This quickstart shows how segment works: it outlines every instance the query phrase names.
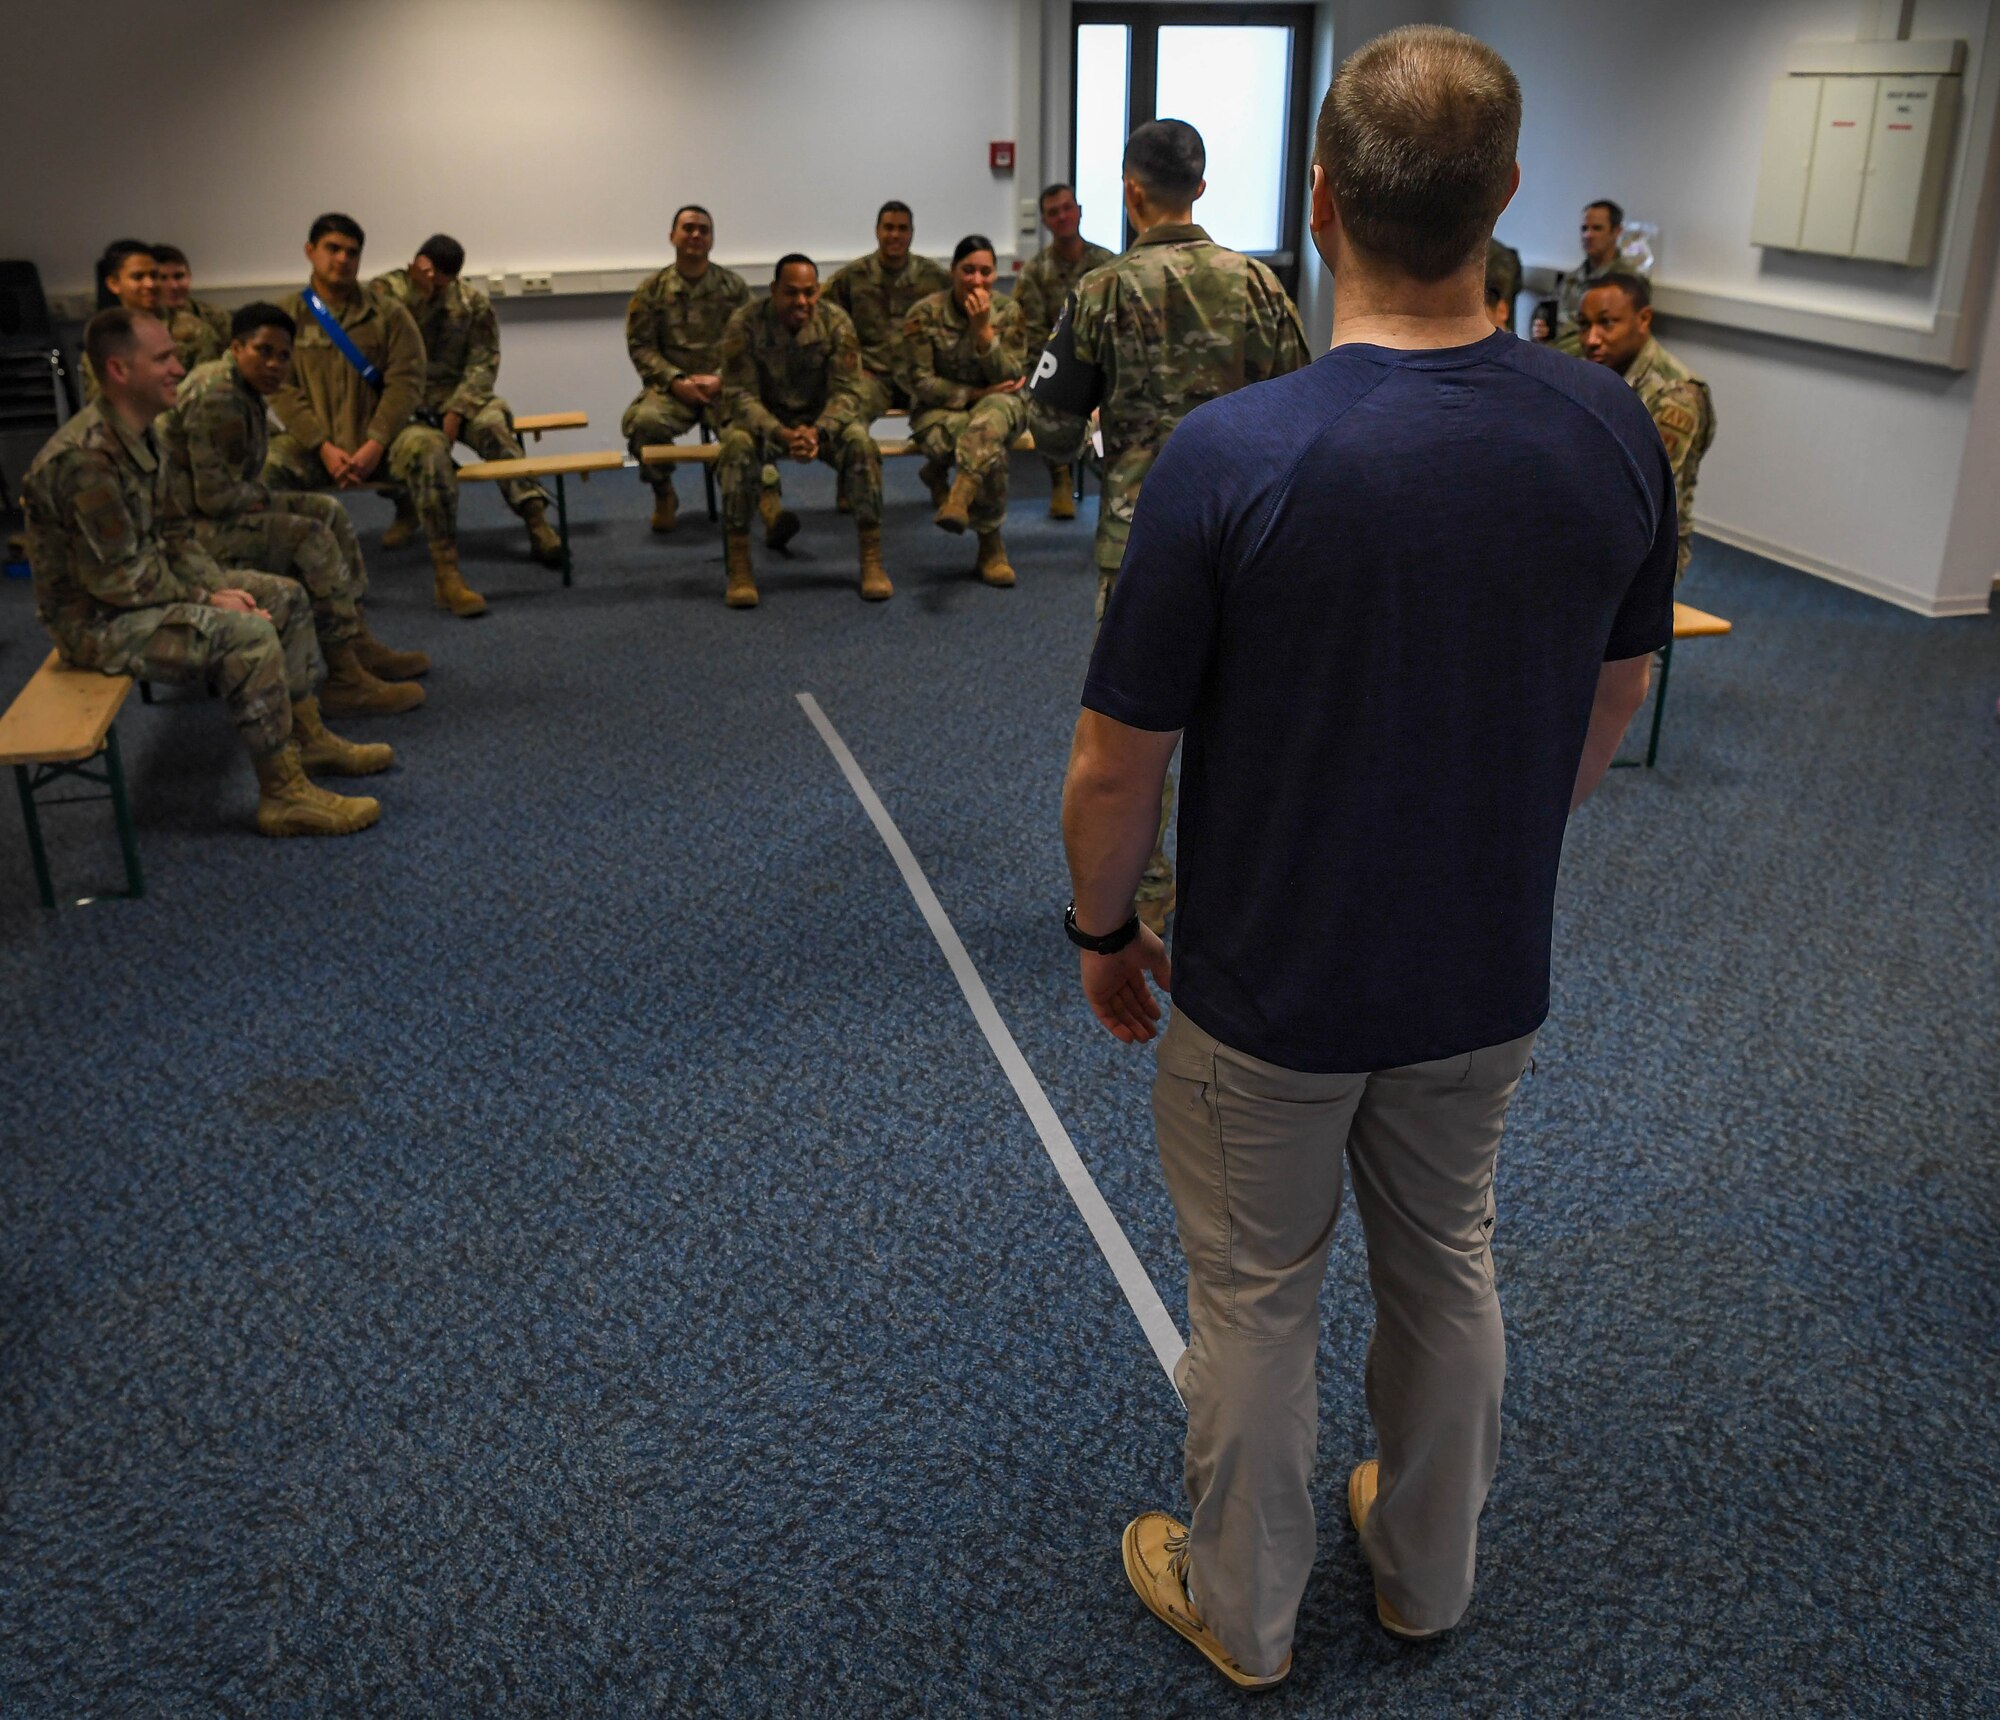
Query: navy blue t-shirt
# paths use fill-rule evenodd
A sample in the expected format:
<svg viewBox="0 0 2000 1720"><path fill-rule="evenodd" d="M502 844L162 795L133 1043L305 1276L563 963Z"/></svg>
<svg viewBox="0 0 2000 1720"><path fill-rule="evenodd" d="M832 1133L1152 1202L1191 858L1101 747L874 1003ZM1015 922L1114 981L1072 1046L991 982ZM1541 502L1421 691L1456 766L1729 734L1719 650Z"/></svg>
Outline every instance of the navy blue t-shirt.
<svg viewBox="0 0 2000 1720"><path fill-rule="evenodd" d="M1085 706L1137 729L1184 732L1173 1002L1232 1048L1299 1071L1360 1072L1451 1056L1527 1034L1547 1016L1554 892L1569 803L1602 663L1650 653L1670 640L1678 522L1670 463L1646 409L1618 374L1499 332L1469 347L1413 351L1344 344L1303 370L1201 405L1177 428L1148 476L1084 689Z"/></svg>

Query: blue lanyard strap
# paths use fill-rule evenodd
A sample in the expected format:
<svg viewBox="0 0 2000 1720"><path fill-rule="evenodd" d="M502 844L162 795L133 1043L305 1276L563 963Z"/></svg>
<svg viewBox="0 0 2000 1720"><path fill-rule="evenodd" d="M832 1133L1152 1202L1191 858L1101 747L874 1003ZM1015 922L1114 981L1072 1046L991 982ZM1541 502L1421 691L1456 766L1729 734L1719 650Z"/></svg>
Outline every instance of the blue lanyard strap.
<svg viewBox="0 0 2000 1720"><path fill-rule="evenodd" d="M384 382L380 369L365 357L313 288L309 286L303 294L305 304L337 349L371 387L380 390Z"/></svg>

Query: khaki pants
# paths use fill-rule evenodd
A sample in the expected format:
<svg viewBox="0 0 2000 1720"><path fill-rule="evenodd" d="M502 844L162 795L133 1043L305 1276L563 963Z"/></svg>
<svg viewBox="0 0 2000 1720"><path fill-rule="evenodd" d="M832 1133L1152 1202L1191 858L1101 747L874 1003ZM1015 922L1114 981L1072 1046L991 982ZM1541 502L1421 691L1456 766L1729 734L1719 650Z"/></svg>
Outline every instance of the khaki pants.
<svg viewBox="0 0 2000 1720"><path fill-rule="evenodd" d="M1505 1345L1491 1258L1494 1166L1506 1108L1528 1063L1534 1034L1456 1057L1366 1074L1313 1075L1291 1071L1227 1048L1176 1008L1159 1050L1153 1105L1159 1150L1189 1268L1190 1344L1175 1377L1188 1411L1184 1480L1192 1509L1190 1587L1198 1610L1247 1672L1272 1674L1284 1663L1316 1545L1311 1479L1317 1440L1318 1297L1342 1194L1343 1162L1351 1168L1377 1314L1367 1364L1367 1402L1378 1440L1380 1487L1363 1544L1380 1592L1413 1629L1455 1625L1472 1596L1477 1523L1497 1462Z"/></svg>

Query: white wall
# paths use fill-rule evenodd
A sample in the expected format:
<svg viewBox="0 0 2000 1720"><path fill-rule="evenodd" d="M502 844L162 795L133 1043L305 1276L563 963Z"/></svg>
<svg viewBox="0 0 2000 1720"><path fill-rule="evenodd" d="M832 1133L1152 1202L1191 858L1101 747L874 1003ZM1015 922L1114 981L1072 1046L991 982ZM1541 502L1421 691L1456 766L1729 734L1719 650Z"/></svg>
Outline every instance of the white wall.
<svg viewBox="0 0 2000 1720"><path fill-rule="evenodd" d="M1869 8L1855 0L1682 0L1607 8L1592 0L1450 0L1444 20L1483 38L1506 56L1524 85L1523 187L1498 230L1532 264L1573 265L1582 202L1607 195L1663 227L1658 278L1676 284L1789 295L1839 308L1920 313L1936 302L1934 272L1763 256L1747 239L1767 87L1787 41L1854 39ZM1697 523L1711 533L1933 615L1984 608L2000 555L2000 518L1953 517L1980 499L1980 485L1959 485L1980 378L1695 322L1660 319L1662 338L1712 384L1720 427L1697 490ZM1918 0L1913 35L1983 39L1988 0ZM1997 358L1990 341L1978 362L1991 371Z"/></svg>
<svg viewBox="0 0 2000 1720"><path fill-rule="evenodd" d="M136 0L9 10L7 100L0 104L0 159L13 164L0 203L0 255L35 258L52 295L89 291L93 257L114 236L170 240L190 252L199 289L231 302L302 277L304 232L315 213L345 209L369 231L366 268L393 268L440 228L467 245L469 271L604 270L616 292L503 303L503 391L523 410L581 407L592 414L591 440L608 443L635 384L621 341L623 298L642 273L671 259L665 231L677 203L699 200L716 214L718 260L742 265L761 286L775 257L795 248L836 263L871 249L875 208L892 196L915 206L919 247L945 255L965 231L987 231L1005 251L1016 226L1017 181L988 169L988 141L1032 135L1040 92L1021 118L1023 35L1039 44L1040 0L972 0L352 0L333 6L277 7L245 0L184 0L165 10Z"/></svg>

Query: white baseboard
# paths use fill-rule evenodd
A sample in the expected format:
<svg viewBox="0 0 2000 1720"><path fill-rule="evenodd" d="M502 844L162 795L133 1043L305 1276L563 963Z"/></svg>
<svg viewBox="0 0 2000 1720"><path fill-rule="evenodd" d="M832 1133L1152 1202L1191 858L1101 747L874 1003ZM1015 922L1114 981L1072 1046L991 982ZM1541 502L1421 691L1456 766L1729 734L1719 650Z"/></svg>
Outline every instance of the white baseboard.
<svg viewBox="0 0 2000 1720"><path fill-rule="evenodd" d="M1988 613L1988 597L1977 595L1938 599L1893 584L1874 575L1822 559L1809 553L1712 520L1697 518L1695 525L1697 533L1888 602L1931 619ZM2000 575L1995 575L1995 587L2000 590Z"/></svg>

